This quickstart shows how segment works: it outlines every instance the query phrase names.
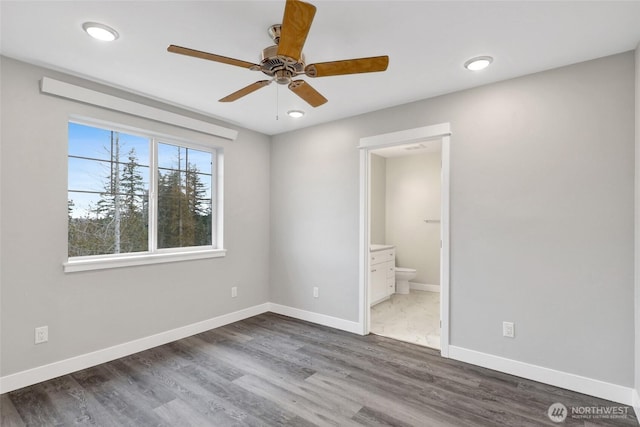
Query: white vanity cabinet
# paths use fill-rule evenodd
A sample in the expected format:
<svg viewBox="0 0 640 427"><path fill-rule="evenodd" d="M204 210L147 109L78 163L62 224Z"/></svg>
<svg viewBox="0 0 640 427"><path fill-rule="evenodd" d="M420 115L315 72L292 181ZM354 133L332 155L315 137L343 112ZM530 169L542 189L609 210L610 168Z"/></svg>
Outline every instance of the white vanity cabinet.
<svg viewBox="0 0 640 427"><path fill-rule="evenodd" d="M395 291L395 247L389 246L372 246L370 254L370 261L369 263L370 271L369 275L370 305L374 305L389 298Z"/></svg>

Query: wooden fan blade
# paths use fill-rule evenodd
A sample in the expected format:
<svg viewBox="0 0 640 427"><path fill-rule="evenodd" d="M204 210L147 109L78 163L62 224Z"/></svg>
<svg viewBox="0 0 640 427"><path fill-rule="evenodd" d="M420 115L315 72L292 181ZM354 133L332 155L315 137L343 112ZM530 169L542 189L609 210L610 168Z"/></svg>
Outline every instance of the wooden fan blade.
<svg viewBox="0 0 640 427"><path fill-rule="evenodd" d="M272 80L262 80L251 84L223 98L218 101L221 102L232 102L253 92L257 90L270 84Z"/></svg>
<svg viewBox="0 0 640 427"><path fill-rule="evenodd" d="M246 68L251 68L255 67L259 70L259 65L244 61L214 54L201 51L179 46L174 45L170 45L166 50L170 52L203 59L227 64L241 67Z"/></svg>
<svg viewBox="0 0 640 427"><path fill-rule="evenodd" d="M300 97L313 107L317 107L327 102L327 99L306 82L302 80L297 80L291 82L288 86L290 90Z"/></svg>
<svg viewBox="0 0 640 427"><path fill-rule="evenodd" d="M297 61L301 58L301 53L313 20L316 11L316 7L310 4L297 0L287 0L284 13L277 53L278 55L287 57Z"/></svg>
<svg viewBox="0 0 640 427"><path fill-rule="evenodd" d="M376 72L385 71L388 66L389 60L388 56L380 56L376 57L371 57L320 63L307 65L304 72L310 77L319 77L341 75L361 73Z"/></svg>

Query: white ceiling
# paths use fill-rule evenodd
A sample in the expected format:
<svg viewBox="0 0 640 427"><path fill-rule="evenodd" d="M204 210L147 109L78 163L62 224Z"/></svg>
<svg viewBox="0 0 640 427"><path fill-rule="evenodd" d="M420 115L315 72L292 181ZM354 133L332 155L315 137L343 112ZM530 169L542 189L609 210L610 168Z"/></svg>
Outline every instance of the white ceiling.
<svg viewBox="0 0 640 427"><path fill-rule="evenodd" d="M13 1L1 0L1 54L85 77L193 110L268 134L275 134L531 73L634 49L640 40L640 1L560 1L542 2L506 1L496 2L474 1L335 1L313 0L317 11L304 51L308 63L388 54L391 60L387 72L306 79L330 101L314 110L283 86L273 84L232 103L218 103L218 99L265 77L261 72L169 53L165 50L170 43L257 63L261 50L271 44L266 28L281 21L285 1ZM114 43L97 42L83 32L81 26L85 21L96 21L112 26L121 34ZM495 58L491 68L475 73L465 70L462 65L469 57L488 54ZM300 108L308 113L301 119L290 119L284 112Z"/></svg>

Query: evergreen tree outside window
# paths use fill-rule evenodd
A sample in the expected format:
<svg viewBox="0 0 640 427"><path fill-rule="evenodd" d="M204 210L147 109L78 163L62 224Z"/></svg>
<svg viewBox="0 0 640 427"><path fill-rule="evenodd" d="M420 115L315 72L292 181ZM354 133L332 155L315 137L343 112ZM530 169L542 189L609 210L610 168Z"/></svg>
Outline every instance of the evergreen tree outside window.
<svg viewBox="0 0 640 427"><path fill-rule="evenodd" d="M69 122L68 183L68 258L153 253L180 248L216 249L215 184L216 150L185 143L166 142L154 136L113 129L106 129L76 122Z"/></svg>
<svg viewBox="0 0 640 427"><path fill-rule="evenodd" d="M211 154L206 152L169 144L159 143L158 148L158 248L186 247L191 246L207 246L212 244L212 205L211 201L212 161Z"/></svg>

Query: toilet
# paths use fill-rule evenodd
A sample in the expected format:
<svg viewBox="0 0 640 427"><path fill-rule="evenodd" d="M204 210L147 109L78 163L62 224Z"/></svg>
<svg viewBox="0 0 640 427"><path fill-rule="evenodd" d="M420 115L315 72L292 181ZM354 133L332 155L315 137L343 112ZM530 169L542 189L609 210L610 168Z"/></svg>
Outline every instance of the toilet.
<svg viewBox="0 0 640 427"><path fill-rule="evenodd" d="M396 293L401 294L409 294L410 288L409 280L413 279L416 275L416 269L408 268L396 267L395 269L396 289Z"/></svg>

